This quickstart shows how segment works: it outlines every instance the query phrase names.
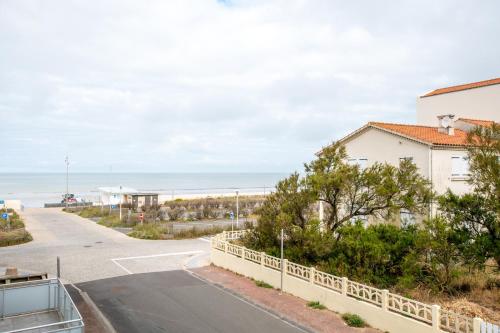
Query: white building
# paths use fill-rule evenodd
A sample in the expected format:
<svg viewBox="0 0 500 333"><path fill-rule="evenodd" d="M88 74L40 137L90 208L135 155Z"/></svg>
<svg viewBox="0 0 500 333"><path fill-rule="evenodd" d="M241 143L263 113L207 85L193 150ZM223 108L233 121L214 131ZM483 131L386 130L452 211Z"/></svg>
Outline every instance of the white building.
<svg viewBox="0 0 500 333"><path fill-rule="evenodd" d="M449 189L458 195L468 192L472 189L467 181L469 176L466 139L468 130L478 125L483 126L491 126L492 121L480 120L472 120L461 118L454 121L454 115L445 115L436 120L441 126L428 126L375 122L371 122L338 141L345 146L349 162L359 164L362 168L370 166L376 162L382 163L386 162L397 167L402 159L411 159L416 165L420 173L429 180L434 191L438 194L443 194ZM403 213L402 218L408 218L407 214ZM397 217L394 222L400 222Z"/></svg>
<svg viewBox="0 0 500 333"><path fill-rule="evenodd" d="M433 126L438 126L437 120L437 116L448 113L452 113L458 118L488 119L500 123L500 78L449 87L437 89L417 98L417 123L422 125Z"/></svg>

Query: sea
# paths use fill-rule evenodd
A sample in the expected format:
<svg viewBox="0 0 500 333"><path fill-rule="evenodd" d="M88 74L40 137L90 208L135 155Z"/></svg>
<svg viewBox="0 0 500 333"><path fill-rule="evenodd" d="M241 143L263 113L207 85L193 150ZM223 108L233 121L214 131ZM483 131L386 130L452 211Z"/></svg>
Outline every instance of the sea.
<svg viewBox="0 0 500 333"><path fill-rule="evenodd" d="M99 198L98 187L114 187L121 186L135 189L139 191L158 192L159 194L176 196L183 195L230 193L238 190L242 193L266 193L266 191L272 191L279 180L288 175L284 173L69 173L67 182L66 173L0 173L0 199L14 199L21 200L24 207L42 207L46 203L60 203L65 192L67 183L69 192L88 201L98 202Z"/></svg>

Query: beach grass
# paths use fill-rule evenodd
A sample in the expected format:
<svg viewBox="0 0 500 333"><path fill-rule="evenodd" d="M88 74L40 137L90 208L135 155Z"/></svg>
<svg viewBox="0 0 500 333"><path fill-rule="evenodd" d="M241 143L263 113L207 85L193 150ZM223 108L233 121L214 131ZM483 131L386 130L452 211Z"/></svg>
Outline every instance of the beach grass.
<svg viewBox="0 0 500 333"><path fill-rule="evenodd" d="M20 244L28 242L33 239L31 235L25 228L24 222L20 216L12 209L4 210L6 209L0 209L0 215L6 212L9 213L9 224L4 219L0 220L0 247L2 247Z"/></svg>

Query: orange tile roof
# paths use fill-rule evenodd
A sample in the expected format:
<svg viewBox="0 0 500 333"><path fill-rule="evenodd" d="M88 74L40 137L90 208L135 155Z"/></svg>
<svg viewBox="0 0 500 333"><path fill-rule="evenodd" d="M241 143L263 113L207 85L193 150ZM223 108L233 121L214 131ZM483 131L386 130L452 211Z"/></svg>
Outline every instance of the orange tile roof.
<svg viewBox="0 0 500 333"><path fill-rule="evenodd" d="M445 133L441 133L438 131L438 127L423 126L417 125L409 125L378 122L369 122L368 125L377 128L397 134L412 139L422 142L435 145L465 146L467 134L466 132L455 128L453 136Z"/></svg>
<svg viewBox="0 0 500 333"><path fill-rule="evenodd" d="M496 122L489 120L469 119L467 118L459 118L456 120L460 120L477 126L488 127L490 127Z"/></svg>
<svg viewBox="0 0 500 333"><path fill-rule="evenodd" d="M448 87L437 89L422 96L420 97L427 97L442 94L465 90L470 89L493 85L498 84L500 84L500 78L496 78L494 79L486 80L477 82L459 85Z"/></svg>

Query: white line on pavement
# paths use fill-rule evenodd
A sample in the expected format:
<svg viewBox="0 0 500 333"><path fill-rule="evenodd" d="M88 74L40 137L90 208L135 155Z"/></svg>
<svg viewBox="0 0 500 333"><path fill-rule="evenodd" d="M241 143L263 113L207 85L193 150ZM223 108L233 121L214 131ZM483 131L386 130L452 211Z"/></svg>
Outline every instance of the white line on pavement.
<svg viewBox="0 0 500 333"><path fill-rule="evenodd" d="M132 272L117 262L116 259L111 259L112 262L122 269L127 273L129 274L133 274Z"/></svg>
<svg viewBox="0 0 500 333"><path fill-rule="evenodd" d="M185 255L202 253L205 251L198 250L196 251L192 251L178 252L159 254L151 255L139 256L131 257L115 258L111 260L126 260L143 259L159 257L172 256L181 255Z"/></svg>
<svg viewBox="0 0 500 333"><path fill-rule="evenodd" d="M210 242L210 240L202 237L200 238L198 238L198 240L206 242Z"/></svg>

